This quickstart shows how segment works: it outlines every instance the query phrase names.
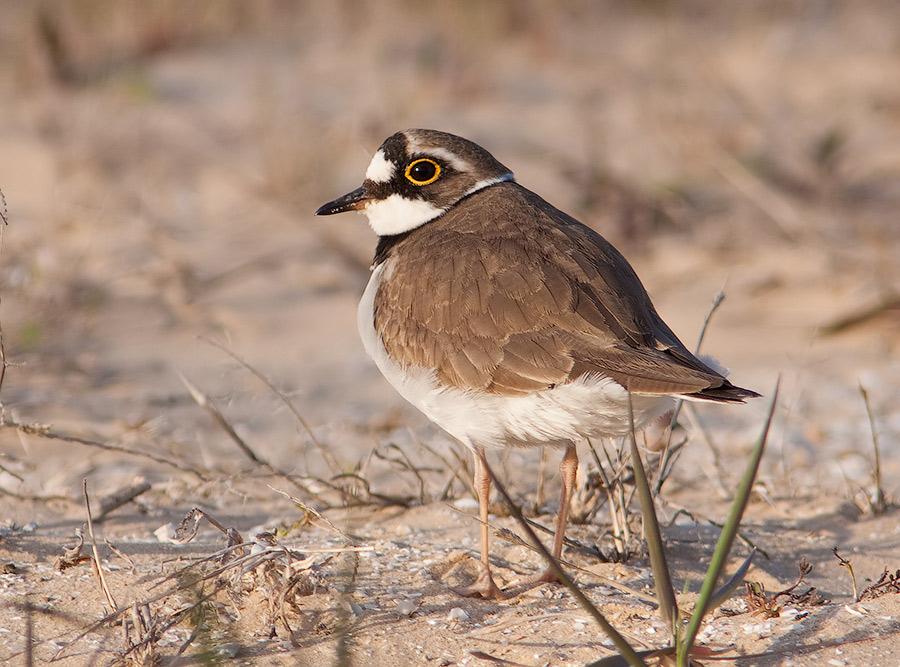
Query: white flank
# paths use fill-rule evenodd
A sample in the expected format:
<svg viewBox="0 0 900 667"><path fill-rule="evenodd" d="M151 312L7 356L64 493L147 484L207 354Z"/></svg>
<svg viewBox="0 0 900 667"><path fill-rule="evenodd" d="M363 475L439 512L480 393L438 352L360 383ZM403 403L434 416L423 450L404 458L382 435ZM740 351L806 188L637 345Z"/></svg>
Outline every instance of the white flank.
<svg viewBox="0 0 900 667"><path fill-rule="evenodd" d="M382 150L379 149L373 157L366 171L366 179L370 180L377 183L384 183L388 182L393 178L396 169L394 164L386 158Z"/></svg>
<svg viewBox="0 0 900 667"><path fill-rule="evenodd" d="M369 201L362 211L368 218L371 227L378 236L385 236L399 234L418 227L442 214L445 210L423 200L405 198L395 193L380 201Z"/></svg>
<svg viewBox="0 0 900 667"><path fill-rule="evenodd" d="M630 429L627 392L611 379L600 376L588 376L568 384L520 396L502 396L439 386L432 370L415 367L402 367L389 356L374 325L374 300L380 281L389 278L393 260L389 260L374 269L358 308L358 326L364 347L390 384L408 401L444 430L464 443L487 447L520 446L562 446L585 437L607 437L627 434ZM674 400L669 396L636 394L632 396L636 428L640 428L673 408Z"/></svg>

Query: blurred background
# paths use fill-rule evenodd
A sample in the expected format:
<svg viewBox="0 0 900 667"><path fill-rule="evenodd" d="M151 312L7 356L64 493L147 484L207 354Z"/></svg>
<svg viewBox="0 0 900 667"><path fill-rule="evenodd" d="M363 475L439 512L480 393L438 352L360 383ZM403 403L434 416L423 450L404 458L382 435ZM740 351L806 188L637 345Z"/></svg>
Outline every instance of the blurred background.
<svg viewBox="0 0 900 667"><path fill-rule="evenodd" d="M897 471L900 374L900 7L895 1L837 2L476 2L101 1L23 2L0 2L0 188L5 195L0 318L8 367L0 396L9 418L158 453L196 466L240 470L247 462L191 398L181 375L207 394L260 455L297 474L323 474L328 469L306 432L277 396L210 339L251 364L287 395L340 467L353 467L377 446L395 442L415 456L418 441L444 448L446 440L384 383L357 340L355 314L376 240L361 216L316 219L315 208L359 185L370 157L385 137L408 126L456 132L483 145L514 171L522 184L602 232L633 262L663 316L689 347L693 347L714 297L722 289L728 297L713 318L703 349L731 367L734 382L770 395L779 374L785 383L765 478L784 493L829 489L848 494L871 479L871 435L858 383L865 385L881 433L885 471ZM172 474L147 462L73 445L62 446L5 428L0 441L3 488L19 494L78 495L81 478L92 472L100 485L141 473L155 480ZM724 452L744 452L759 428L766 401L703 413Z"/></svg>

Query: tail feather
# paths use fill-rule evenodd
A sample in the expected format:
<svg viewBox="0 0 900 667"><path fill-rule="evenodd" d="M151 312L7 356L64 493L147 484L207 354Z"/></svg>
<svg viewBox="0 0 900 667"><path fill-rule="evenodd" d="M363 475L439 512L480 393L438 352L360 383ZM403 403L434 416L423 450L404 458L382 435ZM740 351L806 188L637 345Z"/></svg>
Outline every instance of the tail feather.
<svg viewBox="0 0 900 667"><path fill-rule="evenodd" d="M687 399L705 401L725 403L744 403L746 399L760 397L760 394L751 390L738 387L725 380L722 384L716 387L710 387L697 392L683 394L682 397Z"/></svg>

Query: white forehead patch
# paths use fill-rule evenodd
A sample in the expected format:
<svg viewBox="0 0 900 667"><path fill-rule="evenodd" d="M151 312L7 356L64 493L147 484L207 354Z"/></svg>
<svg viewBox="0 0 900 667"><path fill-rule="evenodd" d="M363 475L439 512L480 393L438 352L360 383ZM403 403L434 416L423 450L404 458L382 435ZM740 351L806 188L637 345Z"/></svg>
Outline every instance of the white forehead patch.
<svg viewBox="0 0 900 667"><path fill-rule="evenodd" d="M402 233L418 227L442 214L445 209L439 208L428 202L417 199L407 199L395 193L382 200L368 202L362 211L368 218L370 226L378 236L388 236Z"/></svg>
<svg viewBox="0 0 900 667"><path fill-rule="evenodd" d="M396 169L394 164L386 158L383 151L380 148L373 157L366 171L366 179L370 180L377 183L384 183L388 182L393 178Z"/></svg>

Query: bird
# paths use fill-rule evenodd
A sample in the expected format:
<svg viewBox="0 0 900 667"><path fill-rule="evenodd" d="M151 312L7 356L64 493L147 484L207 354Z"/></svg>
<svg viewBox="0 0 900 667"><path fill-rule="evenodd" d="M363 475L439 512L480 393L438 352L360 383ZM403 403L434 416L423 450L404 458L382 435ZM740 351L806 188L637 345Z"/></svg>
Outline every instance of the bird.
<svg viewBox="0 0 900 667"><path fill-rule="evenodd" d="M364 213L378 238L370 278L359 303L357 321L364 348L389 383L434 423L475 452L474 484L481 522L481 557L478 578L460 594L500 599L509 595L494 582L489 556L488 505L491 487L485 450L507 447L552 447L564 452L559 468L562 485L551 554L558 560L562 553L569 503L578 466L576 443L585 438L620 437L672 411L676 399L738 404L759 394L732 384L718 365L693 355L659 316L638 276L623 255L601 235L518 183L510 170L483 147L460 136L437 130L410 129L388 136L371 158L362 186L318 208L317 216L353 211ZM534 581L556 581L550 567Z"/></svg>

